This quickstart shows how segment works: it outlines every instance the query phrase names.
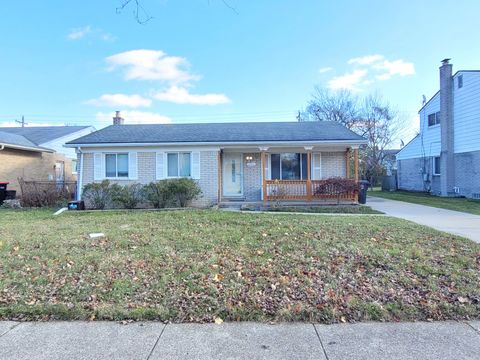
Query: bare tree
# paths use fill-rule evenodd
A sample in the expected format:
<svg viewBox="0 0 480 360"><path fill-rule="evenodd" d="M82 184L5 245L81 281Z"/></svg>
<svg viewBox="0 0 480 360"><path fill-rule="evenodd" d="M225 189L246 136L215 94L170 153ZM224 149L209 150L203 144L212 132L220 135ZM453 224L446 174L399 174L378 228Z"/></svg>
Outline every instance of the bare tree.
<svg viewBox="0 0 480 360"><path fill-rule="evenodd" d="M385 159L388 154L386 151L399 137L403 124L395 110L393 110L391 105L387 102L377 93L364 98L360 112L361 112L360 120L356 127L358 133L368 139L368 145L362 149L362 172L364 176L372 185L376 184L380 176L384 175L385 171Z"/></svg>
<svg viewBox="0 0 480 360"><path fill-rule="evenodd" d="M352 129L356 126L359 116L359 102L358 98L348 91L344 90L337 92L332 92L324 88L316 87L311 99L308 104L305 113L299 115L300 120L329 121L335 121L345 126L350 129Z"/></svg>
<svg viewBox="0 0 480 360"><path fill-rule="evenodd" d="M136 20L139 24L144 24L153 18L153 17L148 14L148 13L142 5L140 0L122 0L121 4L116 8L117 15L119 13L120 13L124 10L130 5L133 9L133 14Z"/></svg>
<svg viewBox="0 0 480 360"><path fill-rule="evenodd" d="M368 139L368 145L361 149L361 170L363 177L375 185L379 178L385 171L384 167L386 151L398 138L402 125L398 115L386 101L378 94L369 95L362 99L345 90L334 92L317 87L304 113L300 112L296 118L300 121L335 121Z"/></svg>

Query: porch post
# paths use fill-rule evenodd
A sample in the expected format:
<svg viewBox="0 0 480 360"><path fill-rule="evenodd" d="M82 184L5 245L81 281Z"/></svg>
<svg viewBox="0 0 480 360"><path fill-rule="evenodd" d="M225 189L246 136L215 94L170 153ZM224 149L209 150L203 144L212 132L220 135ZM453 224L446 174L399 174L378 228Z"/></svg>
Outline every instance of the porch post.
<svg viewBox="0 0 480 360"><path fill-rule="evenodd" d="M347 148L346 151L346 155L345 153L346 159L346 178L349 179L350 177L350 148Z"/></svg>
<svg viewBox="0 0 480 360"><path fill-rule="evenodd" d="M262 176L262 185L263 203L266 204L267 202L267 192L266 175L267 177L266 170L266 151L269 149L266 147L260 147L261 155Z"/></svg>
<svg viewBox="0 0 480 360"><path fill-rule="evenodd" d="M358 184L359 178L359 160L358 151L358 147L357 147L355 148L354 149L354 172L355 180ZM356 203L358 203L358 193L356 193L354 201Z"/></svg>
<svg viewBox="0 0 480 360"><path fill-rule="evenodd" d="M359 177L359 162L358 147L354 149L354 171L355 181L357 181L358 183Z"/></svg>
<svg viewBox="0 0 480 360"><path fill-rule="evenodd" d="M307 151L307 173L306 188L306 192L307 200L309 203L312 199L312 193L311 174L311 162L313 146L307 146L303 148Z"/></svg>
<svg viewBox="0 0 480 360"><path fill-rule="evenodd" d="M218 204L220 204L222 196L222 150L221 148L218 152L218 156L217 160L218 164L218 177L217 175L218 181L218 186L217 184L218 190Z"/></svg>

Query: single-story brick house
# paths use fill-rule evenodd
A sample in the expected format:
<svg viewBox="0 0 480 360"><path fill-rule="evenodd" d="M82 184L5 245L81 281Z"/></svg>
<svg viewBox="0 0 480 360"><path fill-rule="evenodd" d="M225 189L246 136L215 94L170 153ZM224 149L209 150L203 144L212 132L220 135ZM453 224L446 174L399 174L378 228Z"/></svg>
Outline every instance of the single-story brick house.
<svg viewBox="0 0 480 360"><path fill-rule="evenodd" d="M17 195L21 195L21 189L18 179L22 178L27 181L39 181L72 182L76 181L76 161L77 157L73 149L68 149L63 146L66 142L92 132L94 128L90 126L43 126L33 127L0 127L0 181L9 182L8 189L17 191Z"/></svg>
<svg viewBox="0 0 480 360"><path fill-rule="evenodd" d="M79 190L86 184L109 179L119 184L146 183L168 178L189 177L198 180L204 196L193 205L208 206L226 201L244 201L251 202L272 200L280 185L286 189L284 200L317 200L312 193L312 183L333 177L350 177L358 180L358 147L366 143L365 139L337 123L331 122L282 122L178 124L124 125L118 114L113 125L70 142L66 146L77 148L79 168ZM355 164L350 172L350 160L352 156Z"/></svg>

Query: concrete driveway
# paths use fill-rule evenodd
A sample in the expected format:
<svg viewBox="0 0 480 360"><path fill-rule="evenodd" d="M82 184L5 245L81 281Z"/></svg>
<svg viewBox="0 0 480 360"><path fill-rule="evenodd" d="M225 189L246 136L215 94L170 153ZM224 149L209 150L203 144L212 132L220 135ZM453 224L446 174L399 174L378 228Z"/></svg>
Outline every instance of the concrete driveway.
<svg viewBox="0 0 480 360"><path fill-rule="evenodd" d="M435 229L464 237L480 243L480 216L461 212L437 208L400 201L393 200L368 196L366 204L376 210L381 211L390 216L408 220L431 227Z"/></svg>

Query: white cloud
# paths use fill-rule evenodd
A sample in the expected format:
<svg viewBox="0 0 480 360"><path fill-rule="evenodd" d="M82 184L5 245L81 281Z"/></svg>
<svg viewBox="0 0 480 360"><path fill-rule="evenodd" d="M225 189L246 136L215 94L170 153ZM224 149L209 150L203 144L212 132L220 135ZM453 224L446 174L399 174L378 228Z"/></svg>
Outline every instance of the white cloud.
<svg viewBox="0 0 480 360"><path fill-rule="evenodd" d="M121 115L125 120L125 124L160 124L171 123L171 118L157 113L137 111L122 111ZM114 113L97 112L96 117L97 121L102 122L106 122L110 124L113 122Z"/></svg>
<svg viewBox="0 0 480 360"><path fill-rule="evenodd" d="M209 105L227 104L231 102L227 95L220 93L194 94L190 93L189 88L193 86L193 82L199 81L202 77L190 71L190 64L186 58L177 56L171 56L160 50L137 49L124 52L113 55L106 58L110 71L118 70L122 71L125 80L133 80L156 81L164 86L165 90L153 92L151 95L152 99L180 104Z"/></svg>
<svg viewBox="0 0 480 360"><path fill-rule="evenodd" d="M377 80L389 80L392 76L397 75L402 76L402 77L415 74L415 69L414 64L410 62L406 62L402 59L392 61L386 60L381 63L374 65L374 68L378 70L385 71L385 72L376 76Z"/></svg>
<svg viewBox="0 0 480 360"><path fill-rule="evenodd" d="M83 38L87 35L92 32L91 26L84 26L86 27L76 28L71 30L67 36L68 39L73 40L78 40Z"/></svg>
<svg viewBox="0 0 480 360"><path fill-rule="evenodd" d="M131 108L146 107L150 107L153 100L148 99L136 94L132 95L118 94L104 94L98 98L89 100L86 102L87 104L99 107L127 107Z"/></svg>
<svg viewBox="0 0 480 360"><path fill-rule="evenodd" d="M112 35L99 28L92 28L90 25L82 27L72 29L67 35L67 39L72 40L79 40L88 37L95 38L99 39L103 41L110 42L114 41L116 38Z"/></svg>
<svg viewBox="0 0 480 360"><path fill-rule="evenodd" d="M225 104L232 102L225 94L218 93L202 94L193 94L189 93L188 89L184 87L180 87L173 85L165 91L153 94L154 98L161 101L171 102L179 104L209 105Z"/></svg>
<svg viewBox="0 0 480 360"><path fill-rule="evenodd" d="M320 68L319 71L320 74L326 73L331 71L334 69L331 67L322 67L324 68Z"/></svg>
<svg viewBox="0 0 480 360"><path fill-rule="evenodd" d="M347 63L351 65L353 64L364 65L370 65L376 62L380 61L384 59L384 55L375 54L374 55L370 55L361 57L351 58Z"/></svg>
<svg viewBox="0 0 480 360"><path fill-rule="evenodd" d="M169 56L160 50L149 50L141 49L123 52L106 58L106 60L110 65L110 72L121 67L124 71L124 76L126 80L130 80L134 79L141 80L158 80L168 82L172 84L186 83L193 80L200 80L199 76L189 73L189 64L186 58L174 56Z"/></svg>
<svg viewBox="0 0 480 360"><path fill-rule="evenodd" d="M354 91L358 91L359 89L357 86L362 83L367 75L368 71L364 69L357 69L350 73L347 73L341 76L336 77L332 79L328 82L328 87L333 90L339 90L344 89Z"/></svg>
<svg viewBox="0 0 480 360"><path fill-rule="evenodd" d="M402 59L389 60L383 55L375 54L348 59L347 63L352 71L344 73L344 75L332 78L328 83L328 87L333 90L345 89L353 91L360 91L368 86L373 84L377 81L383 81L388 80L395 76L399 76L403 77L415 74L415 68L413 62L408 62Z"/></svg>

